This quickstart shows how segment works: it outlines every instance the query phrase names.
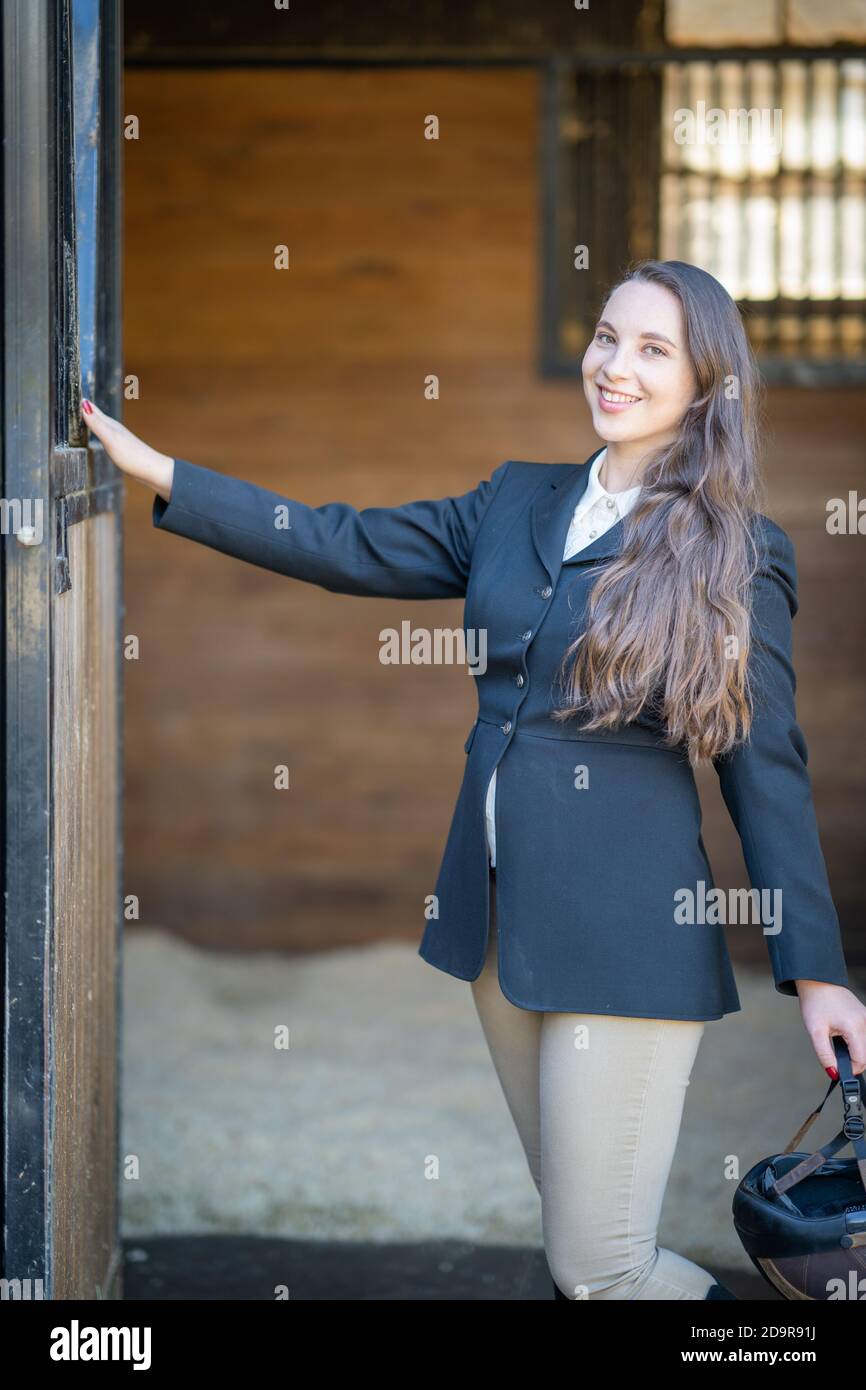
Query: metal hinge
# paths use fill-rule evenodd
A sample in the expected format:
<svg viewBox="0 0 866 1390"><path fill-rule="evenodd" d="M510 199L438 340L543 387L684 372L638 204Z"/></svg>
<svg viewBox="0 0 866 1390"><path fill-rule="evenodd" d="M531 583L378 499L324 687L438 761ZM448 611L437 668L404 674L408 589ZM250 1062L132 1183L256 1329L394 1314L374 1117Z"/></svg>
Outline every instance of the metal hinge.
<svg viewBox="0 0 866 1390"><path fill-rule="evenodd" d="M66 497L58 497L55 504L56 511L55 564L54 568L55 574L54 591L56 595L71 590L71 580L68 549L68 506Z"/></svg>

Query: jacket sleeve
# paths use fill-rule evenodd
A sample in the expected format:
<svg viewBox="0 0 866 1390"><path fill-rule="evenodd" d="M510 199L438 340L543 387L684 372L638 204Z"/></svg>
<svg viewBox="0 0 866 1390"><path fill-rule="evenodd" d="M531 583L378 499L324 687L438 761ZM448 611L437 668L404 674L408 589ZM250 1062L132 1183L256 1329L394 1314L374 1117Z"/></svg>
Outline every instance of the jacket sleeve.
<svg viewBox="0 0 866 1390"><path fill-rule="evenodd" d="M476 533L504 477L508 461L496 468L491 477L461 496L411 502L393 508L373 507L360 510L339 501L312 507L262 487L178 458L175 462L170 501L155 497L151 524L269 570L342 594L427 599L465 596Z"/></svg>
<svg viewBox="0 0 866 1390"><path fill-rule="evenodd" d="M781 930L775 931L762 912L762 924L777 992L797 996L795 979L810 979L848 986L848 978L836 910L832 899L816 821L807 766L808 749L795 712L796 679L792 659L792 621L798 609L796 562L793 544L784 530L763 517L762 565L753 582L752 647L748 664L753 703L753 721L748 741L723 758L714 760L723 798L740 837L752 889L768 890L769 904L781 903Z"/></svg>

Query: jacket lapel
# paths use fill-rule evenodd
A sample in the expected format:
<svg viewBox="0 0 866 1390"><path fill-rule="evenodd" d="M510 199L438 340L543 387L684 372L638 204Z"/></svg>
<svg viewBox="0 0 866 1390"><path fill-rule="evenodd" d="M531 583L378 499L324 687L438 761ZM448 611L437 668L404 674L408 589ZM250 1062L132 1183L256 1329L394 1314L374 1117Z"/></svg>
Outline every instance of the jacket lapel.
<svg viewBox="0 0 866 1390"><path fill-rule="evenodd" d="M598 449L584 464L576 465L557 482L553 482L537 495L531 507L530 529L535 548L552 581L556 581L563 563L563 552L574 509L586 490L592 463L602 449ZM576 564L614 556L621 551L623 521L621 517L613 526L565 563Z"/></svg>

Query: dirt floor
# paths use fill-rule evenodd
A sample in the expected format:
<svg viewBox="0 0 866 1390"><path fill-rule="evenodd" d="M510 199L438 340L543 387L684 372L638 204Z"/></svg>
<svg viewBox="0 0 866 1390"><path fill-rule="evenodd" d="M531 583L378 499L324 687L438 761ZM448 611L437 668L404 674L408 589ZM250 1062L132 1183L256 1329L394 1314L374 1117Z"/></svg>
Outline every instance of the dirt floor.
<svg viewBox="0 0 866 1390"><path fill-rule="evenodd" d="M287 1281L301 1298L547 1298L550 1288L543 1257L539 1200L490 1059L467 985L431 968L408 945L382 944L301 956L206 953L159 929L131 933L125 952L123 1146L127 1173L122 1197L128 1297L273 1297L254 1290ZM736 1181L761 1156L780 1151L824 1093L827 1085L799 1019L797 1002L774 992L770 972L738 968L743 1012L707 1025L688 1093L680 1140L662 1217L659 1242L702 1264L746 1298L774 1297L747 1260L732 1224L730 1207ZM813 1149L838 1129L839 1107L835 1095L805 1140Z"/></svg>

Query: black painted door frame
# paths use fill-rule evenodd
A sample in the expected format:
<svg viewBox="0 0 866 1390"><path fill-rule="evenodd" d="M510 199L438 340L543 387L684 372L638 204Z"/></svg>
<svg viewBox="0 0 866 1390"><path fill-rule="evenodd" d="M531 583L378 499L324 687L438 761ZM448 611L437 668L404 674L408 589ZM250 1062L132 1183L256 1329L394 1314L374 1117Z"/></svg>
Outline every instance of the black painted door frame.
<svg viewBox="0 0 866 1390"><path fill-rule="evenodd" d="M122 571L121 476L80 423L81 392L104 401L111 414L121 415L121 151L122 0L2 0L4 281L2 478L3 706L4 857L2 1107L3 1296L55 1298L54 1196L55 1045L67 1023L59 1018L52 986L56 924L52 859L58 833L52 798L53 693L58 674L52 670L52 620L58 598L75 582L68 561L69 528L104 511L117 512L115 557L118 596ZM117 1152L111 1170L97 1176L114 1208L112 1249L103 1278L94 1287L66 1288L60 1297L117 1297L120 1281ZM121 777L117 777L116 909L107 909L119 964L122 923ZM120 760L122 598L116 612L116 680L112 680ZM119 1098L121 1028L98 1065L111 1074L112 1095ZM119 998L119 971L105 986Z"/></svg>

